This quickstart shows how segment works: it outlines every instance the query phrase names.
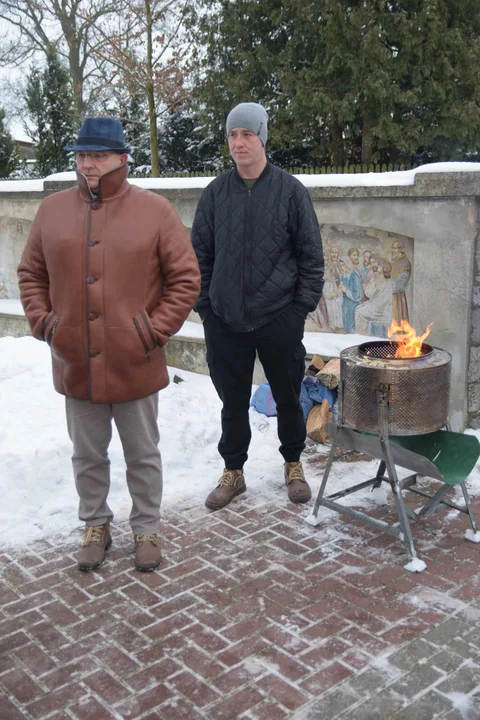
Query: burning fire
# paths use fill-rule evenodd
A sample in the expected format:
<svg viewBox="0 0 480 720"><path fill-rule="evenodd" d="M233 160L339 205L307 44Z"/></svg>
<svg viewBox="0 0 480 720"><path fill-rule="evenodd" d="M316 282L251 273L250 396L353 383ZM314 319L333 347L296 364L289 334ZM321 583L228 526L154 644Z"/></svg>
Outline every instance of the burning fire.
<svg viewBox="0 0 480 720"><path fill-rule="evenodd" d="M422 356L422 345L427 336L430 334L430 328L433 323L430 323L427 327L424 334L418 336L414 328L407 321L402 319L400 325L394 320L387 330L388 337L399 343L395 353L395 357L409 358Z"/></svg>

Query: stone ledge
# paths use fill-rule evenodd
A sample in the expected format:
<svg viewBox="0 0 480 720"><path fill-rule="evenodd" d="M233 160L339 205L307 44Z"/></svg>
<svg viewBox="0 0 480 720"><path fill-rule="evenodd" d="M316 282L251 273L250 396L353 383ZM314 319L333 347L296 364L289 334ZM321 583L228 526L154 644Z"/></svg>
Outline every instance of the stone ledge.
<svg viewBox="0 0 480 720"><path fill-rule="evenodd" d="M342 200L360 198L390 198L394 197L415 198L427 198L470 197L480 195L480 172L472 171L463 172L420 172L415 175L414 184L410 185L378 185L366 186L353 184L349 186L317 186L308 188L313 198L318 199L326 198ZM1 196L10 200L15 198L25 200L34 197L41 198L56 192L67 189L75 185L75 181L45 180L43 192L33 191L17 192L9 191L3 192ZM187 187L183 188L148 188L155 192L162 195L173 202L181 200L195 202L199 200L203 187L194 188Z"/></svg>
<svg viewBox="0 0 480 720"><path fill-rule="evenodd" d="M210 374L206 360L205 343L203 338L199 338L177 335L170 339L165 349L167 364L172 367L206 375ZM17 338L31 335L28 323L24 316L0 313L0 337L12 337ZM263 369L256 359L253 380L254 384L260 384L266 381Z"/></svg>
<svg viewBox="0 0 480 720"><path fill-rule="evenodd" d="M24 316L19 315L19 316L10 314L0 313L0 337L13 337L17 338L26 336L31 334L28 323Z"/></svg>

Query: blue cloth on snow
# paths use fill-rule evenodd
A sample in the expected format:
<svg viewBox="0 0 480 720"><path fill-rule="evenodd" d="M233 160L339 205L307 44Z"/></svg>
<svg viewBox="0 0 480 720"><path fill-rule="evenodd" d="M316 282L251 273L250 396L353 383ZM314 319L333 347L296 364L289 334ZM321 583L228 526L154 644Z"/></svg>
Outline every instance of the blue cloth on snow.
<svg viewBox="0 0 480 720"><path fill-rule="evenodd" d="M250 402L250 406L252 406L260 413L264 414L269 417L277 415L275 402L270 388L269 383L262 383L257 389L253 395Z"/></svg>
<svg viewBox="0 0 480 720"><path fill-rule="evenodd" d="M327 399L331 407L333 407L336 401L338 393L336 388L332 390L326 387L318 378L311 376L305 376L302 381L300 396L300 400L305 420L306 421L311 410L315 404L322 403L324 399Z"/></svg>

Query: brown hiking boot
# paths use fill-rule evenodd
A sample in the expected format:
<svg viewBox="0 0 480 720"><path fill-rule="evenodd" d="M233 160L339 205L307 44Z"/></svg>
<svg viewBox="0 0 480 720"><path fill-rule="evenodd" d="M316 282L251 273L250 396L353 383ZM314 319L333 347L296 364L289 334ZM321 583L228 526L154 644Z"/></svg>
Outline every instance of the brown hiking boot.
<svg viewBox="0 0 480 720"><path fill-rule="evenodd" d="M112 543L109 527L109 522L96 526L86 526L82 547L77 555L78 569L84 571L90 571L100 567L103 563L105 559L107 550L111 547Z"/></svg>
<svg viewBox="0 0 480 720"><path fill-rule="evenodd" d="M284 468L285 480L288 490L288 496L290 501L294 503L303 503L308 502L311 498L311 490L305 478L302 464L299 460L298 462L285 462Z"/></svg>
<svg viewBox="0 0 480 720"><path fill-rule="evenodd" d="M139 535L134 535L135 547L135 565L138 571L148 572L152 571L158 567L162 560L162 554L158 542L158 538L157 534L141 534Z"/></svg>
<svg viewBox="0 0 480 720"><path fill-rule="evenodd" d="M217 486L207 497L205 503L206 507L210 509L217 510L222 508L229 504L234 497L243 493L246 491L245 478L244 479L243 469L231 470L224 469Z"/></svg>

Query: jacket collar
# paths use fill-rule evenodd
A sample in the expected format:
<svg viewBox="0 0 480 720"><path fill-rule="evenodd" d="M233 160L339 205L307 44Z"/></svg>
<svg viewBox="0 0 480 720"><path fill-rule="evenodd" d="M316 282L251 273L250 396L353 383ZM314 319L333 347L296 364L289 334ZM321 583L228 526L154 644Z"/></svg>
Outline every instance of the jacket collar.
<svg viewBox="0 0 480 720"><path fill-rule="evenodd" d="M265 167L260 175L257 179L256 184L262 180L269 175L272 170L272 166L268 161ZM240 176L238 172L236 166L233 170L233 175L237 183L238 183L244 188L246 187L244 179Z"/></svg>
<svg viewBox="0 0 480 720"><path fill-rule="evenodd" d="M108 201L113 199L127 190L128 186L127 178L128 174L128 164L124 164L100 177L98 191L94 195L89 187L85 176L76 169L77 178L77 182L82 198L89 202L97 198L102 202Z"/></svg>

